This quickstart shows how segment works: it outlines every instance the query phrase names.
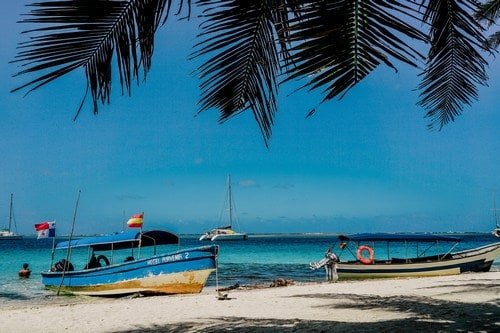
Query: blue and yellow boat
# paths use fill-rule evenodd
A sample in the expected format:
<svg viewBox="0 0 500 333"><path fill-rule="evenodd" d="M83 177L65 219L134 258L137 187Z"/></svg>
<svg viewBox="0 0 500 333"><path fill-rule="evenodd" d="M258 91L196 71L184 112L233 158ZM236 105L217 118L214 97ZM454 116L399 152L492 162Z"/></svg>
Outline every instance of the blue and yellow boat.
<svg viewBox="0 0 500 333"><path fill-rule="evenodd" d="M216 245L206 246L174 251L156 255L157 247L170 244L179 244L179 236L168 232L159 230L151 231L132 231L103 236L91 237L62 242L57 244L55 249L70 254L78 249L87 249L87 263L80 269L76 269L68 256L69 260L63 259L56 263L51 265L51 269L42 273L42 282L46 288L72 294L77 294L95 296L104 296L123 295L136 293L147 294L172 294L197 293L202 290L209 276L216 268L218 248ZM152 254L140 259L141 251L145 252L144 247L152 248Z"/></svg>

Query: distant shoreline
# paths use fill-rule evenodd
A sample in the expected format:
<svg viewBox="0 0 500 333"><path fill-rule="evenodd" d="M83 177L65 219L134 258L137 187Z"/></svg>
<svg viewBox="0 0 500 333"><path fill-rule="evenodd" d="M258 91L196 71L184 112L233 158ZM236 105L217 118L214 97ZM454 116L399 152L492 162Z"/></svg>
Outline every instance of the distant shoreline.
<svg viewBox="0 0 500 333"><path fill-rule="evenodd" d="M288 236L292 237L295 236L309 236L313 237L324 236L330 236L335 237L343 233L333 233L327 232L323 233L319 232L304 232L302 233L248 233L249 237L261 238L265 237ZM382 232L389 234L423 234L446 235L490 235L490 232ZM203 233L180 233L178 237L187 237L191 238L198 237ZM76 238L87 237L105 235L106 233L101 234L80 234L71 236ZM35 239L38 237L35 235L20 235L24 238L29 239ZM56 237L56 239L61 239L68 238L70 235L61 235ZM355 234L353 233L347 233L350 234ZM500 241L500 238L497 240ZM108 234L112 234L112 232Z"/></svg>

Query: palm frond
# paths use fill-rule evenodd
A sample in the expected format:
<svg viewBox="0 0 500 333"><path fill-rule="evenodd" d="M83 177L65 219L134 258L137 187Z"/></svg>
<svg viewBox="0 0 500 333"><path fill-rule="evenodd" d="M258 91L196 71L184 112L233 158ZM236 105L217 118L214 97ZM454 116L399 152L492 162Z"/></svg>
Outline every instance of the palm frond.
<svg viewBox="0 0 500 333"><path fill-rule="evenodd" d="M498 31L489 36L488 40L492 48L493 48L497 49L500 45L500 31Z"/></svg>
<svg viewBox="0 0 500 333"><path fill-rule="evenodd" d="M86 73L87 85L90 89L94 106L94 113L98 112L98 100L102 103L109 102L111 87L112 58L116 55L122 94L125 90L130 95L132 80L139 82L139 71L142 67L144 79L151 66L151 61L154 48L154 35L164 16L165 20L173 0L63 0L59 1L47 1L32 4L33 9L21 22L39 25L33 29L25 32L31 36L29 40L19 44L19 50L14 62L21 63L22 68L15 76L34 73L38 76L12 90L28 89L28 93L78 68L84 67Z"/></svg>
<svg viewBox="0 0 500 333"><path fill-rule="evenodd" d="M487 63L477 50L488 44L483 34L483 29L474 19L471 14L474 10L474 2L467 0L429 0L424 19L428 21L431 27L430 33L431 47L426 68L422 74L423 78L418 88L422 91L419 104L428 110L426 117L430 117L432 122L428 125L430 129L437 127L441 128L463 112L463 107L478 99L478 92L477 85L485 85L488 78L485 69Z"/></svg>
<svg viewBox="0 0 500 333"><path fill-rule="evenodd" d="M391 1L339 0L309 2L304 8L302 15L292 21L291 28L291 40L295 45L292 59L296 66L288 71L289 76L287 80L299 78L306 78L310 81L304 86L311 90L323 87L325 95L323 102L337 97L341 98L352 88L382 63L394 69L393 61L397 60L417 67L417 61L425 59L417 50L402 40L402 36L410 37L421 41L425 40L426 36L404 21L409 19L414 20L413 15L418 14L413 7L408 7L399 2ZM310 115L315 111L311 110Z"/></svg>
<svg viewBox="0 0 500 333"><path fill-rule="evenodd" d="M481 23L485 23L486 29L498 24L496 23L500 17L500 0L489 0L484 3L479 5L474 15L475 19ZM500 32L496 31L489 36L488 40L491 48L497 49L500 44Z"/></svg>
<svg viewBox="0 0 500 333"><path fill-rule="evenodd" d="M252 1L240 0L200 0L196 2L204 9L200 35L201 41L195 47L194 57L205 57L209 58L197 69L202 81L200 85L202 93L200 101L200 112L212 108L217 108L220 113L219 121L222 122L246 110L251 110L262 132L266 145L271 133L271 128L276 110L277 78L280 68L278 51L276 43L276 8L283 4L281 0L256 0Z"/></svg>
<svg viewBox="0 0 500 333"><path fill-rule="evenodd" d="M474 16L478 21L486 23L488 27L495 24L497 19L500 17L500 0L490 0L483 3L479 4Z"/></svg>

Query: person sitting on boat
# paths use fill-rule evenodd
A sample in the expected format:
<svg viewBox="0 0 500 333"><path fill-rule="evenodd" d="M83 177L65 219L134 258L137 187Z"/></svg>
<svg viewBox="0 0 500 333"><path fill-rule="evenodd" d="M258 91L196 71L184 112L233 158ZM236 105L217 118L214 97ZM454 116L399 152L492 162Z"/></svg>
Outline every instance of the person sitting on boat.
<svg viewBox="0 0 500 333"><path fill-rule="evenodd" d="M51 271L55 271L59 272L66 271L73 271L74 269L74 268L73 264L65 259L61 259L61 260L54 264L54 265L51 269Z"/></svg>
<svg viewBox="0 0 500 333"><path fill-rule="evenodd" d="M24 262L23 267L19 272L18 271L19 277L25 278L29 278L30 274L31 274L31 270L29 268L29 264Z"/></svg>

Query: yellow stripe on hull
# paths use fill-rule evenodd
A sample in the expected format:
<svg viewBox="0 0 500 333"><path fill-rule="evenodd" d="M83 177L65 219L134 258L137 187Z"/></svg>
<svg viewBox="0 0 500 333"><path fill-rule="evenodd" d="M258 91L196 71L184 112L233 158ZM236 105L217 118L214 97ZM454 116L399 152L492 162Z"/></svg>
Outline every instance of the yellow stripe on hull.
<svg viewBox="0 0 500 333"><path fill-rule="evenodd" d="M447 269L431 271L409 272L386 272L376 273L356 272L348 273L338 272L339 279L359 279L382 278L407 277L423 277L438 276L455 275L460 274L460 268L453 268L451 269Z"/></svg>
<svg viewBox="0 0 500 333"><path fill-rule="evenodd" d="M100 296L122 295L136 293L161 294L176 294L199 293L203 288L209 276L215 269L205 269L207 270L190 271L152 276L140 279L129 280L115 283L81 287L63 286L60 291L77 295ZM50 289L57 290L57 287L50 287Z"/></svg>

